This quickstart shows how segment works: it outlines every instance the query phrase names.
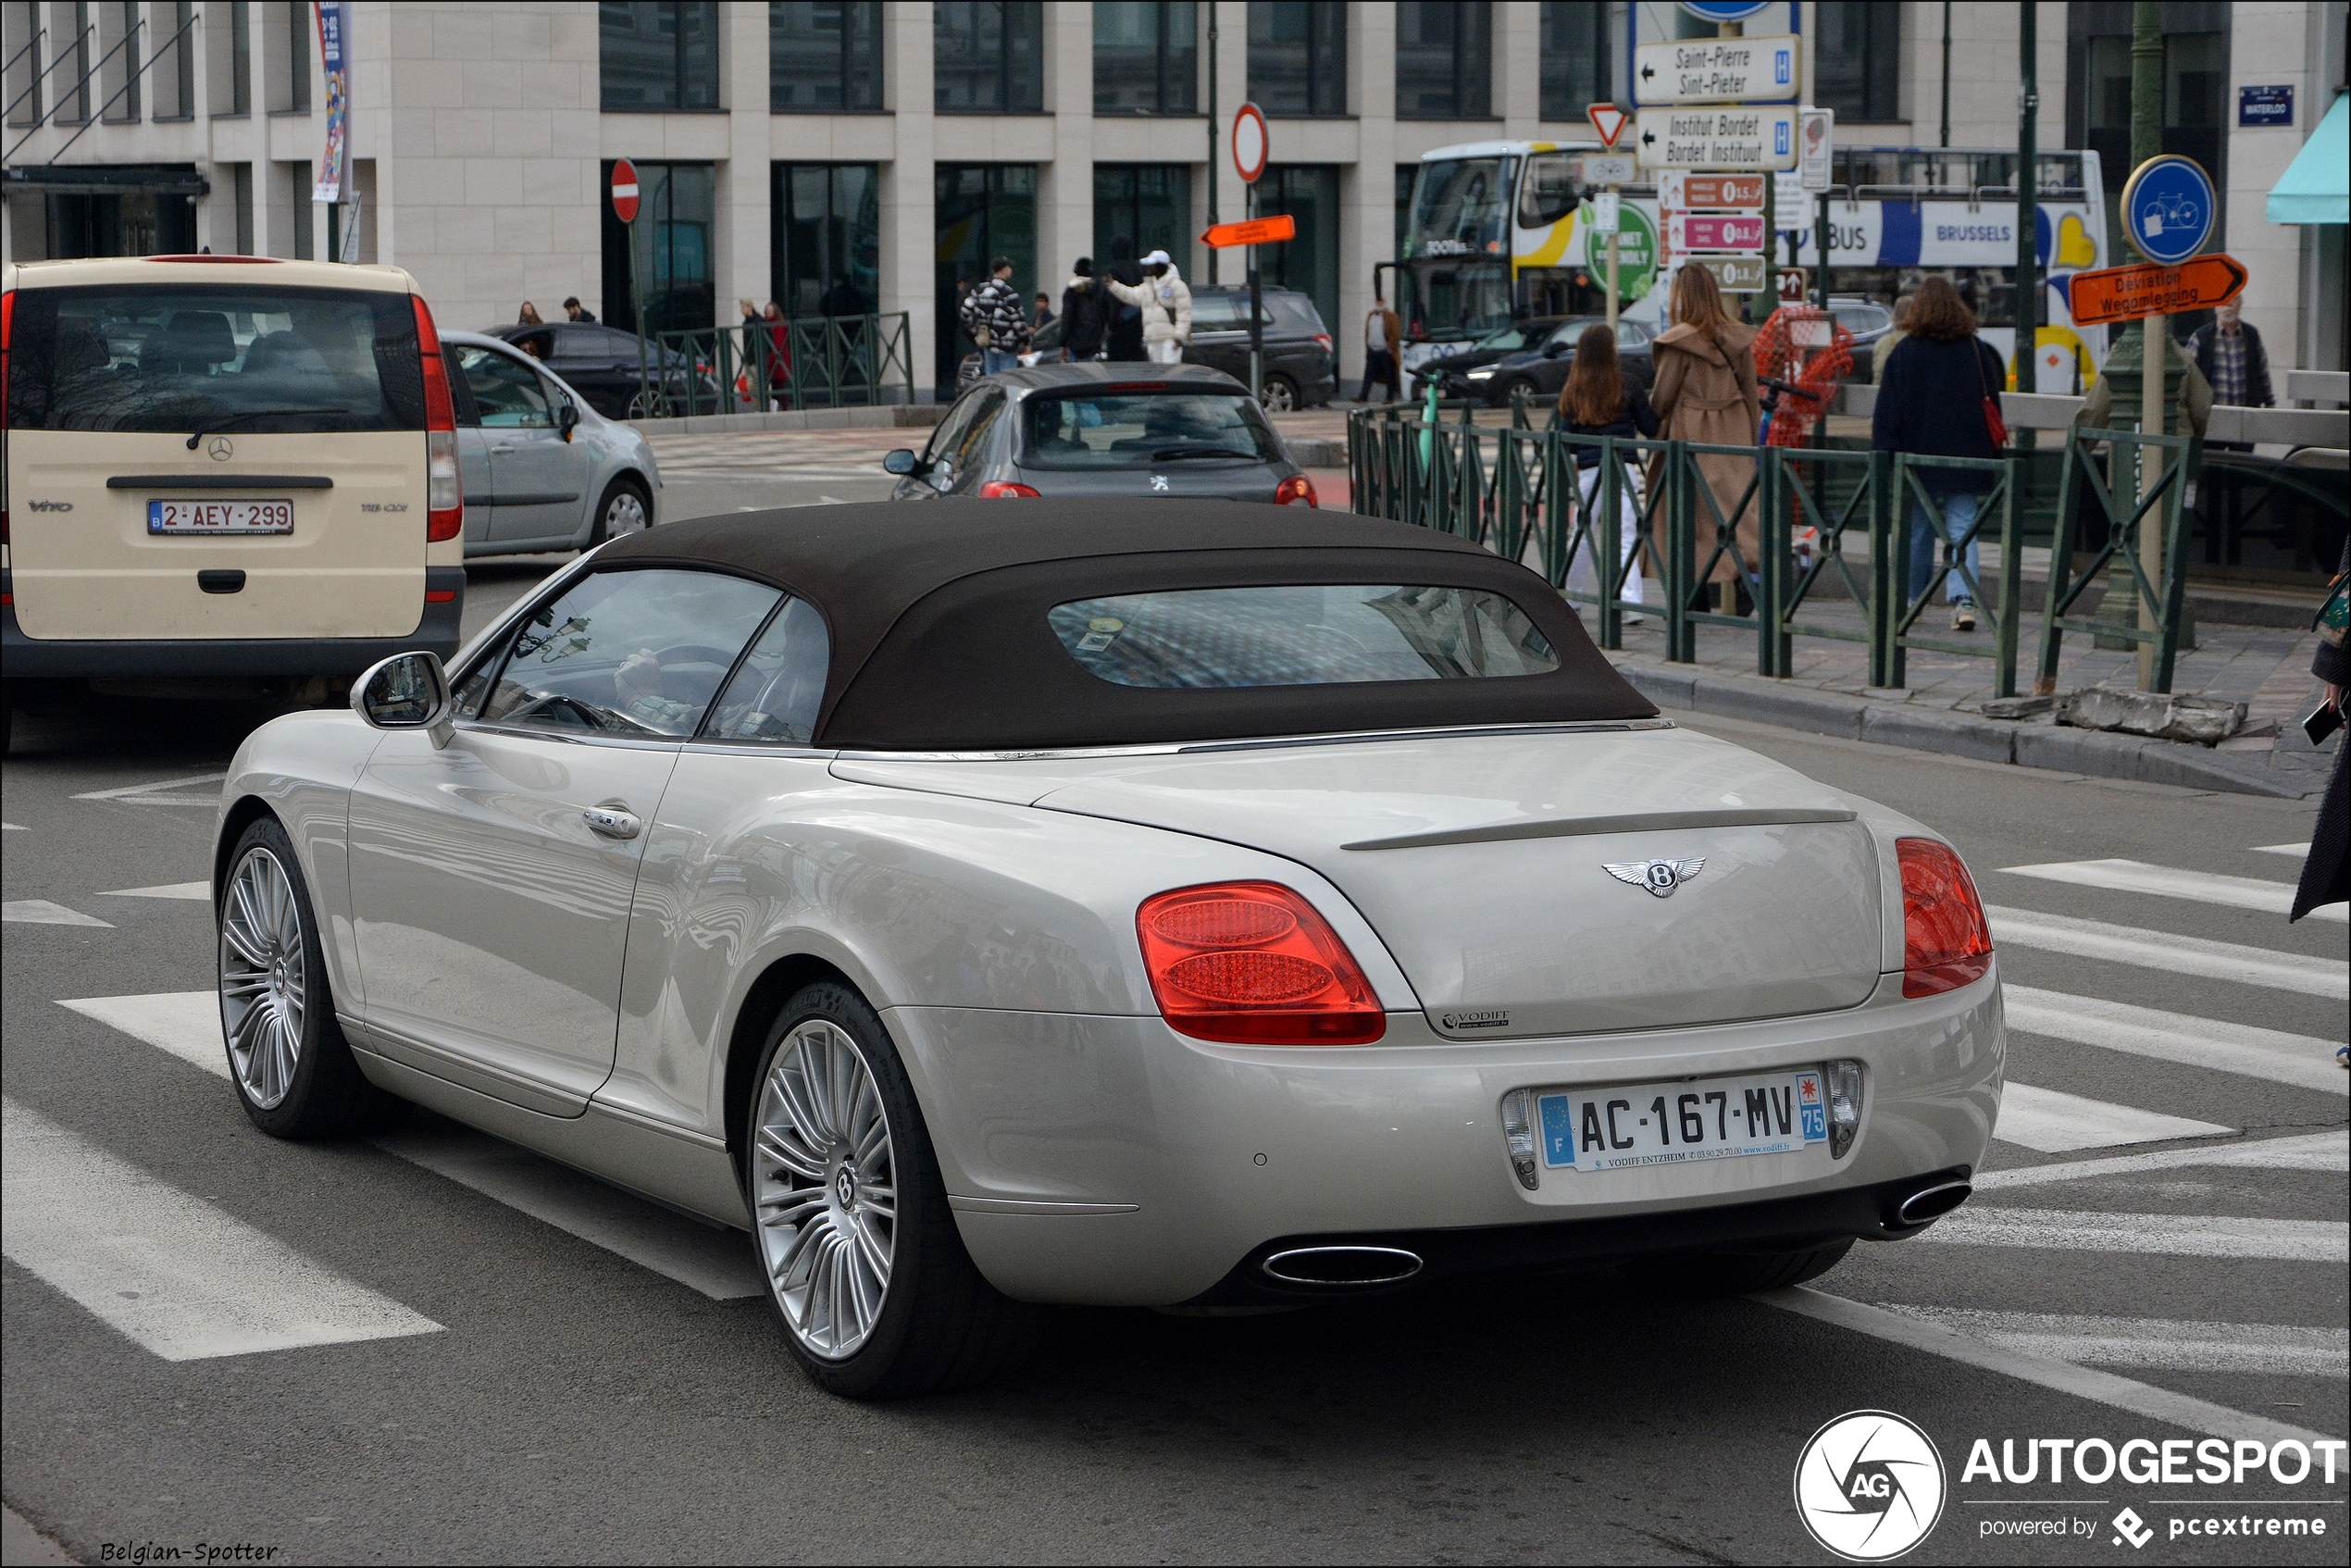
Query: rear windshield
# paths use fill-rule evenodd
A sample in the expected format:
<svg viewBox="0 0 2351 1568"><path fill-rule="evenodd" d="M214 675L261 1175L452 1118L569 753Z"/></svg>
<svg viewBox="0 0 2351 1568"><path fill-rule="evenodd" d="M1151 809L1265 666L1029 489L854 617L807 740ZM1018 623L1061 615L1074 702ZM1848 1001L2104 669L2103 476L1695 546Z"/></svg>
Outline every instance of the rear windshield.
<svg viewBox="0 0 2351 1568"><path fill-rule="evenodd" d="M66 430L316 432L421 430L424 427L423 390L413 307L406 292L214 285L116 286L20 290L17 295L9 363L8 414L19 428Z"/></svg>
<svg viewBox="0 0 2351 1568"><path fill-rule="evenodd" d="M1499 592L1455 587L1345 584L1263 586L1171 591L1074 601L1054 605L1047 617L1059 642L1089 674L1118 686L1158 689L1274 687L1516 677L1551 673L1561 666L1553 646L1518 604Z"/></svg>
<svg viewBox="0 0 2351 1568"><path fill-rule="evenodd" d="M1281 453L1270 427L1245 393L1111 392L1031 397L1020 404L1022 466L1049 470L1106 470L1161 467L1180 462L1264 462L1276 460Z"/></svg>

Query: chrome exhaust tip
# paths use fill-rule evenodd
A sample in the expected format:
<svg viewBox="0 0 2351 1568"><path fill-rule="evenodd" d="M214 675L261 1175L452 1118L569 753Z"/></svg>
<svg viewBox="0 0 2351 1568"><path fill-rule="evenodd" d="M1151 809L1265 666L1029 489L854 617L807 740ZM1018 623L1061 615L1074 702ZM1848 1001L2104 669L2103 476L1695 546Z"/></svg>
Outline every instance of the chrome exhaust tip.
<svg viewBox="0 0 2351 1568"><path fill-rule="evenodd" d="M1293 1249L1269 1255L1260 1265L1265 1276L1285 1286L1329 1288L1361 1288L1399 1283L1419 1274L1424 1261L1414 1252L1391 1247L1338 1245Z"/></svg>
<svg viewBox="0 0 2351 1568"><path fill-rule="evenodd" d="M1962 1179L1933 1184L1903 1199L1895 1211L1896 1221L1905 1227L1922 1227L1956 1209L1972 1194L1972 1184Z"/></svg>

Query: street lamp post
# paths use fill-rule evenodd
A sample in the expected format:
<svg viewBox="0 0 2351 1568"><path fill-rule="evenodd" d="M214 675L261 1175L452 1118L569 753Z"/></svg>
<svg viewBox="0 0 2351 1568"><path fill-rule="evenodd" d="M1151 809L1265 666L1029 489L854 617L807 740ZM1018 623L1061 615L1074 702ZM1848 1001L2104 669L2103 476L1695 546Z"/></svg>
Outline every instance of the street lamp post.
<svg viewBox="0 0 2351 1568"><path fill-rule="evenodd" d="M1217 93L1218 13L1217 0L1208 0L1206 34L1208 56L1206 118L1207 153L1206 159L1207 193L1206 213L1208 227L1214 228L1220 220L1217 195L1218 171ZM1216 247L1209 247L1207 282L1213 287L1219 282L1219 255Z"/></svg>
<svg viewBox="0 0 2351 1568"><path fill-rule="evenodd" d="M2019 127L2017 200L2018 279L2016 289L2016 342L2014 370L2018 392L2030 393L2037 390L2037 335L2042 287L2037 260L2037 0L2028 0L2021 6ZM2024 440L2032 442L2032 433L2026 430Z"/></svg>

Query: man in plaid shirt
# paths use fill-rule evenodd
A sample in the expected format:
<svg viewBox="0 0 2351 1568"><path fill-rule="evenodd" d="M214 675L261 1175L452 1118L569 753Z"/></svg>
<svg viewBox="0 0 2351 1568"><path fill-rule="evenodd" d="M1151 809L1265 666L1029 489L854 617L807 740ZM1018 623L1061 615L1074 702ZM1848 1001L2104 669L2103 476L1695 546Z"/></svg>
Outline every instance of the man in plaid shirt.
<svg viewBox="0 0 2351 1568"><path fill-rule="evenodd" d="M2265 349L2257 329L2242 321L2239 302L2233 300L2217 307L2214 321L2198 330L2189 341L2188 352L2211 386L2215 404L2256 407L2275 405ZM2216 447L2245 450L2244 443L2213 442Z"/></svg>

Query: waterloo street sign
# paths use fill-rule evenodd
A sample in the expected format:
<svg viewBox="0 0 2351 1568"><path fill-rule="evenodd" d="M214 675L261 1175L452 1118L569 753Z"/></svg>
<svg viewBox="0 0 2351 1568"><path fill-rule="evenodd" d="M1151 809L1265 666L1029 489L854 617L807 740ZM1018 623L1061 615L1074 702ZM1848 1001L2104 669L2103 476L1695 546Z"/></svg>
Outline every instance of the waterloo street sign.
<svg viewBox="0 0 2351 1568"><path fill-rule="evenodd" d="M1766 246L1765 220L1759 215L1732 214L1710 215L1675 212L1667 215L1669 248L1676 255L1693 252L1723 252L1759 255Z"/></svg>
<svg viewBox="0 0 2351 1568"><path fill-rule="evenodd" d="M1682 39L1639 45L1634 71L1637 100L1646 106L1701 103L1793 103L1799 97L1799 39L1790 35Z"/></svg>
<svg viewBox="0 0 2351 1568"><path fill-rule="evenodd" d="M1790 105L1695 108L1643 108L1638 113L1635 138L1636 155L1643 165L1659 168L1760 170L1792 168L1797 166L1797 108Z"/></svg>
<svg viewBox="0 0 2351 1568"><path fill-rule="evenodd" d="M2249 277L2244 265L2223 253L2202 255L2177 267L2137 266L2076 273L2069 281L2070 307L2076 326L2099 325L2212 307L2237 296Z"/></svg>
<svg viewBox="0 0 2351 1568"><path fill-rule="evenodd" d="M1701 174L1670 170L1658 177L1659 204L1661 209L1683 211L1704 210L1751 211L1760 215L1764 201L1765 179L1761 174Z"/></svg>

